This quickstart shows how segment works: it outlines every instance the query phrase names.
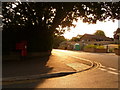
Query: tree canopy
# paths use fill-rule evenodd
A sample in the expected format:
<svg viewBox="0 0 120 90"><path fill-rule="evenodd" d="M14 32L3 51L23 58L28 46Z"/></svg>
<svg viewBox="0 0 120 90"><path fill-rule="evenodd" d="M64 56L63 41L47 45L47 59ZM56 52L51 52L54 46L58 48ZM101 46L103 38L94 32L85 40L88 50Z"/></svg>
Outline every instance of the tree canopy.
<svg viewBox="0 0 120 90"><path fill-rule="evenodd" d="M62 27L71 26L73 20L77 20L77 17L79 17L83 18L83 22L94 23L96 23L97 20L102 21L108 18L113 20L116 19L120 19L120 15L119 17L120 11L120 2L58 2L25 2L19 3L9 2L5 2L1 5L3 5L3 22L5 25L5 27L13 26L13 25L17 27L22 26L38 26L41 28L46 28L52 30L50 31L54 31L60 25L62 25Z"/></svg>
<svg viewBox="0 0 120 90"><path fill-rule="evenodd" d="M58 48L60 43L64 41L68 41L63 37L65 36L55 36L53 40L54 40L53 43L53 48Z"/></svg>
<svg viewBox="0 0 120 90"><path fill-rule="evenodd" d="M99 30L98 30L93 34L95 35L106 36L104 32L105 31Z"/></svg>
<svg viewBox="0 0 120 90"><path fill-rule="evenodd" d="M63 28L65 27L76 26L72 24L73 20L77 20L78 17L82 18L83 22L91 23L93 24L97 22L97 20L102 21L109 19L113 20L116 19L120 19L120 2L20 2L22 3L14 2L2 2L2 11L3 17L2 21L4 24L3 29L3 33L4 39L8 40L6 38L7 36L11 37L9 39L11 40L8 41L14 42L16 42L16 40L24 39L28 40L30 44L30 47L34 46L32 47L37 50L39 49L35 47L37 46L36 45L40 46L42 41L44 47L40 47L42 48L46 48L46 50L51 50L53 41L52 42L53 34L58 33L62 33L66 30L62 29L57 30L56 28ZM10 36L10 32L16 33L17 32L19 33ZM7 31L7 35L6 33Z"/></svg>
<svg viewBox="0 0 120 90"><path fill-rule="evenodd" d="M83 36L82 35L78 35L75 37L71 37L73 38L69 41L76 41L74 42L79 41L81 40L79 39Z"/></svg>

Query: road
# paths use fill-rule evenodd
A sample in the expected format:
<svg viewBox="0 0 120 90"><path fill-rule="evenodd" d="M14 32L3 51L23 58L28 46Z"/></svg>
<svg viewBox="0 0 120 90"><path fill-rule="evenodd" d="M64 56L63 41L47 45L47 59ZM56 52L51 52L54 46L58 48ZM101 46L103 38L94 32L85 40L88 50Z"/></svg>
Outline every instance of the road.
<svg viewBox="0 0 120 90"><path fill-rule="evenodd" d="M53 49L52 54L53 55L55 55L65 59L64 63L65 62L69 62L69 60L81 59L86 60L94 61L101 64L100 66L93 69L88 70L86 71L73 74L61 77L52 78L44 79L35 80L27 81L23 81L23 83L19 83L11 85L6 85L3 87L16 87L21 88L19 87L26 88L35 88L33 89L40 88L118 88L119 85L117 84L120 82L118 78L119 78L119 75L120 69L118 65L118 61L119 57L117 55L106 53L90 53L78 51L73 51L65 50Z"/></svg>

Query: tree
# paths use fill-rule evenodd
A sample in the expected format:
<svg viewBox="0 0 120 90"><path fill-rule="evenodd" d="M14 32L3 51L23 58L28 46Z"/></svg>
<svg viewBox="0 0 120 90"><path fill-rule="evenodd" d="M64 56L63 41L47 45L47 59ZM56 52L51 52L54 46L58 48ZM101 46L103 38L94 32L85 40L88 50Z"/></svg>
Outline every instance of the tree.
<svg viewBox="0 0 120 90"><path fill-rule="evenodd" d="M80 39L82 35L78 35L75 37L71 37L73 38L69 41L76 41L74 42L79 41L80 41Z"/></svg>
<svg viewBox="0 0 120 90"><path fill-rule="evenodd" d="M58 48L60 43L64 41L68 41L63 37L65 36L56 36L54 37L53 48Z"/></svg>
<svg viewBox="0 0 120 90"><path fill-rule="evenodd" d="M96 35L105 36L105 35L104 31L100 30L98 30L93 34Z"/></svg>
<svg viewBox="0 0 120 90"><path fill-rule="evenodd" d="M76 41L74 42L79 41L79 38L75 37L71 37L73 38L69 41Z"/></svg>
<svg viewBox="0 0 120 90"><path fill-rule="evenodd" d="M13 43L13 45L9 45L10 44L5 41L4 46L8 44L10 48L12 46L18 41L22 39L26 39L28 41L29 45L29 50L36 51L38 51L45 50L43 51L52 50L53 38L54 34L60 32L55 28L59 27L65 28L64 27L76 26L72 24L73 20L76 20L77 22L77 18L80 17L82 18L83 22L91 23L95 24L97 20L102 21L103 21L106 19L112 19L112 20L116 19L120 19L119 15L120 13L120 2L58 2L60 3L54 2L24 2L20 3L12 2L3 2L2 4L2 8L3 20L2 20L4 24L3 29L3 35L4 39L8 40ZM11 38L8 39L7 36Z"/></svg>

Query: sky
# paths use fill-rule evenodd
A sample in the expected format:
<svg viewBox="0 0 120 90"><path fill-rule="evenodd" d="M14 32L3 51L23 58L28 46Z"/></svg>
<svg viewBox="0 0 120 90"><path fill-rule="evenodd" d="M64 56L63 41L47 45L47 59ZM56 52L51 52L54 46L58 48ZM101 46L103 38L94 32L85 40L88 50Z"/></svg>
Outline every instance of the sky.
<svg viewBox="0 0 120 90"><path fill-rule="evenodd" d="M92 34L96 32L96 30L100 30L104 31L105 35L108 37L113 38L113 32L117 30L118 26L118 20L115 20L115 22L111 21L102 22L98 21L97 22L96 24L92 24L84 23L79 19L76 23L74 20L73 24L77 25L76 26L75 28L71 27L70 26L70 31L66 31L63 36L67 39L71 39L73 37L77 36L79 34L80 35L84 35L85 33L88 34Z"/></svg>

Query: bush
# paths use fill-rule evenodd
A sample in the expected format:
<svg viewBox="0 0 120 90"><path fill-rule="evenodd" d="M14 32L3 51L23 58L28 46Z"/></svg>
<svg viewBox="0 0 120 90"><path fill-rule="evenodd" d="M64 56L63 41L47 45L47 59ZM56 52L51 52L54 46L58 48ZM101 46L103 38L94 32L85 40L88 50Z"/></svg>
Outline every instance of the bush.
<svg viewBox="0 0 120 90"><path fill-rule="evenodd" d="M96 45L87 45L83 48L96 48Z"/></svg>
<svg viewBox="0 0 120 90"><path fill-rule="evenodd" d="M101 49L105 49L104 46L94 45L88 45L83 48L92 48Z"/></svg>
<svg viewBox="0 0 120 90"><path fill-rule="evenodd" d="M109 51L110 53L114 52L114 49L110 48Z"/></svg>
<svg viewBox="0 0 120 90"><path fill-rule="evenodd" d="M96 46L96 49L105 49L105 47L103 46Z"/></svg>
<svg viewBox="0 0 120 90"><path fill-rule="evenodd" d="M120 49L120 45L119 43L118 47L114 48L115 49Z"/></svg>

